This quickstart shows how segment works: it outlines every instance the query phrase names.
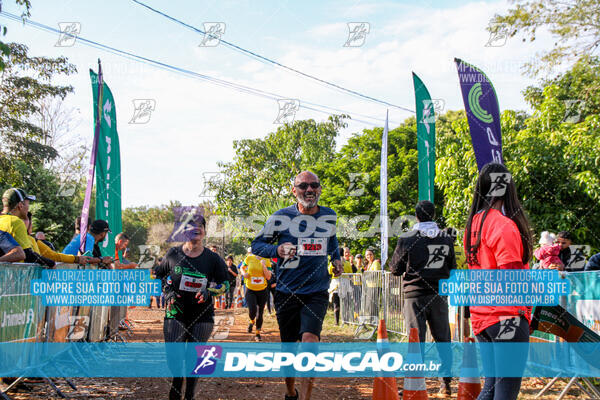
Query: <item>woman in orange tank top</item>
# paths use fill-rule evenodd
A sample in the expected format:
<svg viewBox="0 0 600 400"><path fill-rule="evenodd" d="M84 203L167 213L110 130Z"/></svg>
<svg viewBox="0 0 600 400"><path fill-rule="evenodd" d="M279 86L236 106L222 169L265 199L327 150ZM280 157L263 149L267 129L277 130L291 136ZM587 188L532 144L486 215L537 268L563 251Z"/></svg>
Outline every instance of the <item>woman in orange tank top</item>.
<svg viewBox="0 0 600 400"><path fill-rule="evenodd" d="M497 163L489 163L482 168L477 181L469 216L466 223L465 242L465 252L469 269L529 269L528 263L532 255L532 239L530 225L517 195L516 187L511 175L504 165ZM504 306L470 306L473 331L479 343L529 342L529 325L531 321L531 307L519 304L513 304ZM522 374L527 358L527 351L516 351L511 354L500 351L497 346L480 346L485 376L485 384L477 400L514 400L518 398L522 377L496 377L493 371L502 369L507 363Z"/></svg>

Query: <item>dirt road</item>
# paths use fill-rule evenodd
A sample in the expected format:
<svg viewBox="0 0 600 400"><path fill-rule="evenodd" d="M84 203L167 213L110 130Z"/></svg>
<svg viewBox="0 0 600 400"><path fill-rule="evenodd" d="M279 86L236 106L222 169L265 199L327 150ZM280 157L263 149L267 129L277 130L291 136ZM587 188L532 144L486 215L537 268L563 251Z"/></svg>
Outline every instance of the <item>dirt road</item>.
<svg viewBox="0 0 600 400"><path fill-rule="evenodd" d="M165 378L73 378L77 391L68 386L64 380L58 378L57 385L68 398L104 400L113 399L144 399L159 400L167 397L170 380ZM196 400L216 400L220 399L235 400L283 399L285 390L282 379L272 378L235 379L229 378L202 378L198 385L196 395ZM371 398L373 382L372 378L318 378L313 395L314 400L354 400ZM212 340L227 342L253 342L253 335L246 332L248 322L246 309L217 311ZM163 310L143 308L139 307L129 310L129 318L135 322L134 334L128 341L159 342L163 340L162 327ZM26 383L8 393L11 399L61 399L46 383ZM324 341L332 342L353 340L351 327L337 327L331 323L331 318L329 314L324 326L323 337ZM279 341L279 337L275 317L267 313L262 333L263 341ZM548 380L524 379L521 399L532 399ZM541 399L556 399L567 382L562 381L556 384L552 391ZM427 379L427 385L431 399L439 386L436 379ZM586 399L578 388L571 389L565 399ZM456 399L457 382L453 382L453 387ZM398 379L399 388L402 388L402 379Z"/></svg>

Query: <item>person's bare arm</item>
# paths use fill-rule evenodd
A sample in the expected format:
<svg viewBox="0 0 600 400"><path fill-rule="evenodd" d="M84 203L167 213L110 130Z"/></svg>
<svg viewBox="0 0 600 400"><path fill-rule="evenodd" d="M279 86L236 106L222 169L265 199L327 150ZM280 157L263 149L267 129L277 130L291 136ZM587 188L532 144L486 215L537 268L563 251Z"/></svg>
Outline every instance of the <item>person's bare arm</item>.
<svg viewBox="0 0 600 400"><path fill-rule="evenodd" d="M22 262L25 258L25 253L22 247L18 246L16 247L15 247L9 251L4 255L0 257L0 262Z"/></svg>
<svg viewBox="0 0 600 400"><path fill-rule="evenodd" d="M265 261L261 261L261 262L263 269L263 274L266 280L268 281L271 277L272 273L271 272L267 267Z"/></svg>

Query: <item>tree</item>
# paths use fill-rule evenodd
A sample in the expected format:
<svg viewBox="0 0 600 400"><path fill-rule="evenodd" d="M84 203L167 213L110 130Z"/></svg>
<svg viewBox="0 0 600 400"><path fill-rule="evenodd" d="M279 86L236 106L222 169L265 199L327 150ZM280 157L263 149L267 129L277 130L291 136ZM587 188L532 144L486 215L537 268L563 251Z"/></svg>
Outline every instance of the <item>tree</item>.
<svg viewBox="0 0 600 400"><path fill-rule="evenodd" d="M4 181L16 178L15 173L11 168L10 160L22 160L31 165L43 164L56 158L57 152L53 147L43 143L47 135L43 128L32 122L39 110L38 102L51 98L59 98L63 100L74 89L70 86L54 85L50 82L57 75L69 75L76 72L76 68L63 57L53 59L44 57L31 57L27 54L28 48L22 44L9 43L10 53L5 68L0 74L0 162L4 168L0 172L0 177Z"/></svg>
<svg viewBox="0 0 600 400"><path fill-rule="evenodd" d="M57 75L69 75L75 72L75 66L69 63L66 58L30 57L26 46L14 43L9 43L10 54L5 60L5 67L0 73L0 192L12 186L21 187L37 196L38 200L33 208L35 214L34 229L47 231L50 237L59 247L69 241L73 233L72 225L76 215L74 204L77 200L72 196L64 196L61 192L61 183L57 174L47 168L47 163L57 157L57 151L50 145L46 143L47 133L35 120L35 116L39 111L38 103L55 98L64 99L67 94L73 91L72 87L52 84L53 78Z"/></svg>
<svg viewBox="0 0 600 400"><path fill-rule="evenodd" d="M512 37L520 33L524 36L523 41L527 40L534 41L540 29L547 28L556 39L555 43L552 49L538 55L536 62L526 64L526 72L533 76L544 70L550 70L568 60L576 60L583 56L591 56L597 51L600 41L600 8L597 0L512 0L517 4L504 15L496 14L488 30L493 33L506 33Z"/></svg>
<svg viewBox="0 0 600 400"><path fill-rule="evenodd" d="M180 202L170 202L170 205L165 205L150 207L146 206L127 208L122 211L122 229L130 238L130 248L131 254L130 258L134 260L139 257L139 245L159 245L163 251L171 245L166 242L173 228L174 215L173 214L173 208L181 206Z"/></svg>
<svg viewBox="0 0 600 400"><path fill-rule="evenodd" d="M562 74L552 78L542 80L538 86L531 86L525 89L524 94L525 99L533 109L539 110L545 100L544 91L546 87L555 86L556 100L562 102L565 109L563 121L579 122L589 115L600 114L600 59L597 57L584 56L569 70Z"/></svg>
<svg viewBox="0 0 600 400"><path fill-rule="evenodd" d="M341 243L349 245L354 252L363 252L369 247L380 247L380 169L382 128L374 128L352 136L331 161L320 164L314 171L320 176L323 188L320 203L334 209L338 215L338 238ZM391 226L389 248L391 254L396 243L397 237L410 220L414 218L414 207L418 200L418 185L416 125L416 118L409 118L399 127L388 132L388 213ZM441 193L437 193L437 198L441 199Z"/></svg>
<svg viewBox="0 0 600 400"><path fill-rule="evenodd" d="M346 126L344 122L345 116L330 116L328 121L318 123L313 120L302 120L283 125L263 139L244 139L234 142L235 159L229 163L219 163L220 175L224 178L209 183L209 188L215 191L219 213L226 215L248 215L256 211L259 204L276 199L288 199L292 201L290 187L292 178L303 170L312 168L320 162L332 160L335 152L335 141L341 128Z"/></svg>
<svg viewBox="0 0 600 400"><path fill-rule="evenodd" d="M6 65L6 58L10 53L10 45L0 40L0 72L4 69ZM23 7L23 10L21 16L23 18L30 16L31 4L30 0L15 0L16 4ZM5 36L7 32L6 26L1 27L1 35ZM0 12L2 9L2 4L0 0Z"/></svg>
<svg viewBox="0 0 600 400"><path fill-rule="evenodd" d="M504 160L514 179L524 207L530 218L534 232L568 230L574 233L576 243L591 245L595 249L600 248L600 208L598 204L600 196L600 118L596 112L592 113L583 108L582 115L572 120L565 101L566 95L578 97L589 95L591 110L598 104L597 95L590 95L584 82L594 75L589 69L576 65L572 70L550 82L547 86L527 89L527 99L534 108L534 115L528 116L523 112L503 111L501 118ZM468 126L464 113L448 112L437 125L438 131L437 147L439 151L436 167L436 183L445 195L444 215L449 224L461 231L466 220L477 175L477 169L471 144Z"/></svg>
<svg viewBox="0 0 600 400"><path fill-rule="evenodd" d="M38 231L42 231L46 233L48 238L61 250L72 238L74 233L74 222L78 212L72 197L64 196L60 196L61 184L58 177L50 170L40 165L32 166L22 161L16 161L15 166L20 175L24 178L25 186L26 190L36 196L36 201L32 203L31 209L33 216L33 226L34 232Z"/></svg>
<svg viewBox="0 0 600 400"><path fill-rule="evenodd" d="M80 136L75 134L81 122L79 115L79 110L65 106L61 100L54 98L46 98L38 102L38 109L34 117L35 124L43 130L42 144L53 147L58 153L57 157L53 160L49 166L68 181L79 183L83 175L87 170L85 161L89 154L90 148L84 139Z"/></svg>

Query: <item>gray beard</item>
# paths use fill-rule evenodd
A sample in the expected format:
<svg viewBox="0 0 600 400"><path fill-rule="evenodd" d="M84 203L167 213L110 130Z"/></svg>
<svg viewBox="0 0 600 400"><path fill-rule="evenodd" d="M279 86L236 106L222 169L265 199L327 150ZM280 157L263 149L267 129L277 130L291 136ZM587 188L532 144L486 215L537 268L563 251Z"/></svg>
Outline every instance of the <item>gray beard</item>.
<svg viewBox="0 0 600 400"><path fill-rule="evenodd" d="M303 207L309 209L314 207L317 205L319 198L317 195L313 201L308 201L300 197L298 197L298 201L302 206Z"/></svg>

